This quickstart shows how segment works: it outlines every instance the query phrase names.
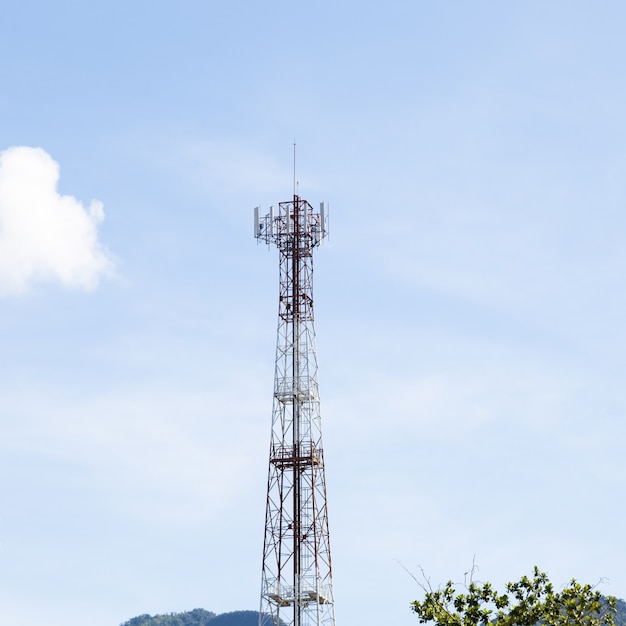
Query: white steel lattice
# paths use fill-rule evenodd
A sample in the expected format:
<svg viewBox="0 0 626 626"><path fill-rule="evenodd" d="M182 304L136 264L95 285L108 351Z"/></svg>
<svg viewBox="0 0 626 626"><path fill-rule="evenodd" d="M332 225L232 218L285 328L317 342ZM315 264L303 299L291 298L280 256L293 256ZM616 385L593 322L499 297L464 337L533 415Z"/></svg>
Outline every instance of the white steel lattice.
<svg viewBox="0 0 626 626"><path fill-rule="evenodd" d="M308 202L295 195L292 201L279 203L277 213L273 208L263 217L255 208L255 236L264 242L276 244L280 257L280 278L277 344L262 575L261 606L259 626L334 626L334 607L321 424L313 309L312 252L327 234L327 222L324 204L317 213Z"/></svg>

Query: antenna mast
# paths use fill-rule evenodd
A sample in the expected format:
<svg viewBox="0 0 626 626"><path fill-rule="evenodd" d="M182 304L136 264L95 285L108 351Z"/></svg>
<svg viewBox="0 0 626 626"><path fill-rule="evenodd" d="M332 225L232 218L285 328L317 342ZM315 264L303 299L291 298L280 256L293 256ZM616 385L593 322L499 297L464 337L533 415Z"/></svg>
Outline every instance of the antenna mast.
<svg viewBox="0 0 626 626"><path fill-rule="evenodd" d="M279 308L268 482L263 554L260 626L335 626L324 463L323 454L313 309L312 254L327 234L326 204L321 203L319 212L297 195L295 185L295 146L294 142L294 195L291 201L279 203L277 213L272 206L264 217L260 216L259 207L255 208L255 238L269 244L274 243L279 251Z"/></svg>

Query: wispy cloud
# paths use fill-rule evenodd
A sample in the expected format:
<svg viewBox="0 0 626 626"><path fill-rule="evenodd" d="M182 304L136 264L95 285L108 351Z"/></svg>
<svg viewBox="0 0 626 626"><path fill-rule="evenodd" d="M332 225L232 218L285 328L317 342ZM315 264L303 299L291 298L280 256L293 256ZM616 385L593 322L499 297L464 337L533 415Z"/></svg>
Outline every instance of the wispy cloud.
<svg viewBox="0 0 626 626"><path fill-rule="evenodd" d="M82 469L77 476L89 476L91 488L104 495L114 493L121 509L135 516L159 519L162 524L183 524L212 518L240 501L250 488L250 477L256 468L265 466L266 445L259 445L259 437L265 434L266 421L255 419L260 409L256 401L239 402L234 412L232 405L233 389L201 391L188 387L156 391L151 387L123 388L89 397L74 392L71 396L32 382L28 389L21 387L10 394L3 394L4 414L0 418L6 437L0 444L0 450L11 451L43 459L51 468L69 463ZM261 479L254 486L260 494L265 482Z"/></svg>
<svg viewBox="0 0 626 626"><path fill-rule="evenodd" d="M36 282L49 282L58 283L67 288L93 290L101 277L112 272L114 262L98 239L98 228L104 219L103 204L94 199L87 208L74 197L60 194L57 189L60 167L44 149L21 146L8 148L0 153L0 295L14 295L26 292Z"/></svg>

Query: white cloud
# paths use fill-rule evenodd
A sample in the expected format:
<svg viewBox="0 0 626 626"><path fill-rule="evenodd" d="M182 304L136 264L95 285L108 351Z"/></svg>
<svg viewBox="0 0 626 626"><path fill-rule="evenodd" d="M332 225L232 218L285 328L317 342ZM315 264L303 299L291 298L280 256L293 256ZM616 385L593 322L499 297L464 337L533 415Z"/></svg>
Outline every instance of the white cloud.
<svg viewBox="0 0 626 626"><path fill-rule="evenodd" d="M86 209L75 197L58 194L59 166L43 149L19 146L0 151L0 295L22 294L35 282L60 282L64 287L90 290L96 287L101 276L110 273L113 268L113 261L98 239L98 227L104 219L102 203L94 199Z"/></svg>

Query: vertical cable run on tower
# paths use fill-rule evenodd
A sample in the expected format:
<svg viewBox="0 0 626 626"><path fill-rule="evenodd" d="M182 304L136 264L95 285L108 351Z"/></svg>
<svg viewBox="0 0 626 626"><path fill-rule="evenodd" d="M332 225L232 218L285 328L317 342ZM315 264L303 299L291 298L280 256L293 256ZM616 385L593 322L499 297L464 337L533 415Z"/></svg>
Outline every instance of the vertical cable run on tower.
<svg viewBox="0 0 626 626"><path fill-rule="evenodd" d="M255 209L255 238L269 244L274 243L279 251L279 301L278 324L263 556L261 602L259 626L335 626L334 606L321 423L313 308L313 251L327 235L327 218L324 203L318 211L294 192L293 200L279 203L276 213L273 206L264 217Z"/></svg>

